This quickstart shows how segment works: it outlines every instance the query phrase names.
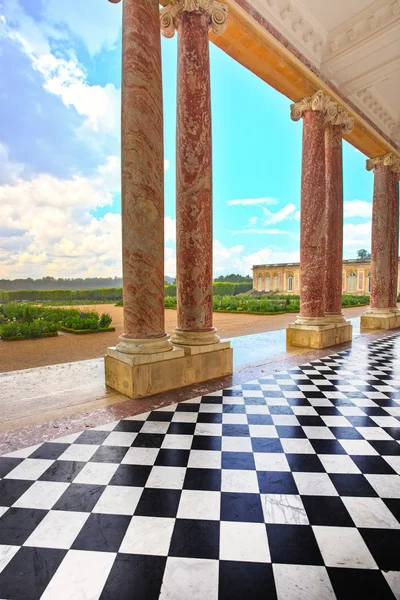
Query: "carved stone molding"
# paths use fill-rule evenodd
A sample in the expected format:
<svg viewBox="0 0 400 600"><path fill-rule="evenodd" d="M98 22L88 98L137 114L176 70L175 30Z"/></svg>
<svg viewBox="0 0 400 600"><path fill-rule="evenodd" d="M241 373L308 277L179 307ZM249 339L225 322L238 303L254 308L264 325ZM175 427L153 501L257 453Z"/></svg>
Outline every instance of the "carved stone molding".
<svg viewBox="0 0 400 600"><path fill-rule="evenodd" d="M318 90L315 94L306 97L290 106L291 116L292 120L297 121L302 118L306 110L321 111L325 114L325 118L326 124L333 125L337 125L341 127L345 133L350 133L354 126L354 118L350 116L346 110L335 102L321 90Z"/></svg>
<svg viewBox="0 0 400 600"><path fill-rule="evenodd" d="M227 22L228 6L216 0L170 0L169 4L161 10L160 15L161 31L164 36L171 39L175 33L176 23L179 18L185 11L189 12L202 11L206 12L210 18L210 30L215 34L221 34L225 30Z"/></svg>
<svg viewBox="0 0 400 600"><path fill-rule="evenodd" d="M367 160L366 163L366 169L369 171L373 170L377 164L382 164L387 167L388 167L395 173L400 174L400 157L394 153L388 153L388 154L375 157Z"/></svg>

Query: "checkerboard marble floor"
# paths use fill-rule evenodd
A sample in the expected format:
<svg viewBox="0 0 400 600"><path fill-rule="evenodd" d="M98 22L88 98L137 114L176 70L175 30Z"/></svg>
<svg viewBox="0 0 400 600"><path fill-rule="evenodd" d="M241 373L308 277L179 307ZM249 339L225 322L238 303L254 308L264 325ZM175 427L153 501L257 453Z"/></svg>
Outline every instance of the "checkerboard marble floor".
<svg viewBox="0 0 400 600"><path fill-rule="evenodd" d="M241 385L8 454L0 458L0 598L4 600L244 600L355 600L400 598L400 336L389 336L370 344L366 351L346 351Z"/></svg>

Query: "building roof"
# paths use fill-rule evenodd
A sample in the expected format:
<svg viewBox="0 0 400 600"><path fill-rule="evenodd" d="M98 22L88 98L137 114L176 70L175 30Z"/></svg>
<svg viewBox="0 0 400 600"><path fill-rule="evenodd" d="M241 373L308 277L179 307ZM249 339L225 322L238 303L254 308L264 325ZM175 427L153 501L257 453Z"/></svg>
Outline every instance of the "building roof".
<svg viewBox="0 0 400 600"><path fill-rule="evenodd" d="M273 263L267 264L253 265L252 269L264 268L270 269L284 267L300 267L300 262L294 263ZM342 264L363 264L368 265L372 263L370 259L364 260L366 259L344 259ZM398 260L400 261L400 256Z"/></svg>

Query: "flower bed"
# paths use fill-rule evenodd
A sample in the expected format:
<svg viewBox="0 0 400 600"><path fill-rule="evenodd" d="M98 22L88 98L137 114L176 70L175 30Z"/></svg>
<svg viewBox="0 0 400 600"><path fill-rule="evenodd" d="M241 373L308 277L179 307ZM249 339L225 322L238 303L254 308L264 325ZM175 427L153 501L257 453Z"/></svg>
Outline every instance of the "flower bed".
<svg viewBox="0 0 400 600"><path fill-rule="evenodd" d="M110 327L95 329L76 329L64 327L61 327L61 331L79 335L82 334L103 333L101 332L111 332L115 331L115 327Z"/></svg>
<svg viewBox="0 0 400 600"><path fill-rule="evenodd" d="M77 309L65 308L52 308L48 306L39 306L17 303L11 303L6 305L0 305L0 335L3 340L12 341L26 339L33 339L56 336L59 330L66 330L75 333L94 333L108 331L115 331L114 327L110 327L112 320L109 314L104 313L100 316L95 311L87 311L83 312Z"/></svg>

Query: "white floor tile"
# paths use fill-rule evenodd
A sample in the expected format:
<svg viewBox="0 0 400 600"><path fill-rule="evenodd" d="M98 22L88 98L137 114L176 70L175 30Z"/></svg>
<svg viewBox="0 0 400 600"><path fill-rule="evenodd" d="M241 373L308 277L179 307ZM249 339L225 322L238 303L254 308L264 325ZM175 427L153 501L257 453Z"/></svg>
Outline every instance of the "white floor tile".
<svg viewBox="0 0 400 600"><path fill-rule="evenodd" d="M77 444L72 444L59 456L58 460L78 461L86 462L90 460L93 455L100 446L99 445Z"/></svg>
<svg viewBox="0 0 400 600"><path fill-rule="evenodd" d="M193 439L193 435L167 434L164 438L163 442L161 446L162 448L173 449L184 449L189 450L191 447Z"/></svg>
<svg viewBox="0 0 400 600"><path fill-rule="evenodd" d="M247 425L248 421L247 420L247 415L245 414L233 413L224 413L222 416L222 423L225 424L243 424Z"/></svg>
<svg viewBox="0 0 400 600"><path fill-rule="evenodd" d="M336 596L334 592L327 572L325 567L306 565L282 564L273 564L273 570L278 600L336 600Z"/></svg>
<svg viewBox="0 0 400 600"><path fill-rule="evenodd" d="M40 444L24 448L2 455L6 457L21 458L26 458L28 457L36 450L42 445ZM80 431L79 433L75 435L78 437L80 435ZM57 442L60 440L55 440L53 441Z"/></svg>
<svg viewBox="0 0 400 600"><path fill-rule="evenodd" d="M245 408L247 414L270 414L270 411L267 405L246 405Z"/></svg>
<svg viewBox="0 0 400 600"><path fill-rule="evenodd" d="M149 465L154 465L156 459L159 452L159 448L149 448L133 447L129 448L122 461L122 464Z"/></svg>
<svg viewBox="0 0 400 600"><path fill-rule="evenodd" d="M196 426L195 431L195 435L220 436L222 435L222 424L206 423L197 423ZM213 405L208 405L211 406Z"/></svg>
<svg viewBox="0 0 400 600"><path fill-rule="evenodd" d="M147 488L181 489L182 489L184 479L186 471L186 468L182 467L154 466L149 475L146 485Z"/></svg>
<svg viewBox="0 0 400 600"><path fill-rule="evenodd" d="M258 437L275 438L279 437L277 431L274 425L249 425L249 431L251 437Z"/></svg>
<svg viewBox="0 0 400 600"><path fill-rule="evenodd" d="M361 528L394 529L400 529L400 525L392 513L380 498L360 497L343 497L342 499L356 526Z"/></svg>
<svg viewBox="0 0 400 600"><path fill-rule="evenodd" d="M382 571L383 574L394 595L396 600L400 600L400 572L398 571L387 571L389 572Z"/></svg>
<svg viewBox="0 0 400 600"><path fill-rule="evenodd" d="M350 455L378 455L378 452L365 440L352 440L340 439L339 441L342 446L346 452Z"/></svg>
<svg viewBox="0 0 400 600"><path fill-rule="evenodd" d="M100 497L93 510L94 513L109 514L126 515L130 516L134 514L137 505L141 496L143 489L138 487L128 486L107 486L106 488Z"/></svg>
<svg viewBox="0 0 400 600"><path fill-rule="evenodd" d="M175 522L174 518L165 518L133 516L121 545L119 552L131 554L150 555L167 556Z"/></svg>
<svg viewBox="0 0 400 600"><path fill-rule="evenodd" d="M102 552L71 550L67 554L41 597L41 600L97 600L100 596L117 554L108 552Z"/></svg>
<svg viewBox="0 0 400 600"><path fill-rule="evenodd" d="M188 467L193 468L208 468L221 469L221 451L203 450L191 450L189 456Z"/></svg>
<svg viewBox="0 0 400 600"><path fill-rule="evenodd" d="M397 475L373 474L366 474L365 476L366 478L381 498L400 498L400 477Z"/></svg>
<svg viewBox="0 0 400 600"><path fill-rule="evenodd" d="M268 543L266 528L264 524L260 523L251 523L222 521L220 527L220 560L247 561L261 563L266 563L271 561Z"/></svg>
<svg viewBox="0 0 400 600"><path fill-rule="evenodd" d="M294 414L298 416L318 416L318 413L313 406L293 406L292 409Z"/></svg>
<svg viewBox="0 0 400 600"><path fill-rule="evenodd" d="M197 412L185 412L179 411L174 413L172 420L172 422L194 423L196 423L197 422L198 414Z"/></svg>
<svg viewBox="0 0 400 600"><path fill-rule="evenodd" d="M351 427L351 423L343 416L323 416L321 417L327 427Z"/></svg>
<svg viewBox="0 0 400 600"><path fill-rule="evenodd" d="M321 455L320 453L319 457L327 473L338 473L347 474L356 473L358 474L362 472L353 461L350 456L346 455L334 454L329 454Z"/></svg>
<svg viewBox="0 0 400 600"><path fill-rule="evenodd" d="M222 404L210 404L204 403L206 404L200 404L199 411L199 413L222 413Z"/></svg>
<svg viewBox="0 0 400 600"><path fill-rule="evenodd" d="M300 495L333 496L338 496L338 493L336 489L333 485L328 475L324 473L295 472L293 475Z"/></svg>
<svg viewBox="0 0 400 600"><path fill-rule="evenodd" d="M104 440L103 445L107 446L130 447L135 439L138 433L128 432L111 432L109 436Z"/></svg>
<svg viewBox="0 0 400 600"><path fill-rule="evenodd" d="M96 484L101 485L108 485L111 479L118 467L118 463L113 464L109 463L96 463L87 463L74 479L74 483Z"/></svg>
<svg viewBox="0 0 400 600"><path fill-rule="evenodd" d="M264 516L264 519L266 523L298 525L308 525L309 521L300 496L296 495L270 494L261 494L261 499Z"/></svg>
<svg viewBox="0 0 400 600"><path fill-rule="evenodd" d="M215 560L168 557L166 565L159 600L218 600L218 587L219 561Z"/></svg>
<svg viewBox="0 0 400 600"><path fill-rule="evenodd" d="M281 453L254 453L254 458L255 462L256 470L261 471L291 471L285 454Z"/></svg>
<svg viewBox="0 0 400 600"><path fill-rule="evenodd" d="M6 475L5 479L37 480L54 462L54 460L38 459L33 459L27 458Z"/></svg>
<svg viewBox="0 0 400 600"><path fill-rule="evenodd" d="M146 421L143 425L140 431L140 433L151 434L165 434L169 428L170 422L156 421Z"/></svg>
<svg viewBox="0 0 400 600"><path fill-rule="evenodd" d="M259 493L258 481L256 471L250 470L234 470L222 469L221 490L225 492L257 493Z"/></svg>
<svg viewBox="0 0 400 600"><path fill-rule="evenodd" d="M0 545L0 574L18 551L20 547L16 546ZM1 595L1 591L0 589L0 593Z"/></svg>
<svg viewBox="0 0 400 600"><path fill-rule="evenodd" d="M385 431L379 427L356 427L355 429L367 440L392 440L392 437Z"/></svg>
<svg viewBox="0 0 400 600"><path fill-rule="evenodd" d="M221 496L220 492L215 491L183 490L181 496L177 516L179 518L186 519L219 520L220 516L220 508Z"/></svg>
<svg viewBox="0 0 400 600"><path fill-rule="evenodd" d="M130 421L146 421L146 420L150 414L150 412L147 412L136 415L135 415L128 417L125 419L123 420Z"/></svg>
<svg viewBox="0 0 400 600"><path fill-rule="evenodd" d="M314 526L313 530L326 566L330 567L362 569L377 569L377 566L371 554L360 533L356 528L346 527L336 527Z"/></svg>
<svg viewBox="0 0 400 600"><path fill-rule="evenodd" d="M335 437L328 427L316 426L303 426L303 429L308 439L335 439Z"/></svg>
<svg viewBox="0 0 400 600"><path fill-rule="evenodd" d="M400 427L400 422L393 416L371 416L370 418L380 427Z"/></svg>
<svg viewBox="0 0 400 600"><path fill-rule="evenodd" d="M23 545L29 546L64 549L69 549L85 523L89 516L89 513L84 513L68 511L50 511L39 524Z"/></svg>
<svg viewBox="0 0 400 600"><path fill-rule="evenodd" d="M290 454L290 453L299 454L315 454L315 450L308 439L292 438L281 438L281 443L285 453Z"/></svg>
<svg viewBox="0 0 400 600"><path fill-rule="evenodd" d="M51 509L57 501L70 485L70 483L40 481L35 481L31 487L14 503L13 507L24 508Z"/></svg>
<svg viewBox="0 0 400 600"><path fill-rule="evenodd" d="M252 448L251 439L247 437L242 437L226 436L222 438L222 451L233 452L252 452Z"/></svg>
<svg viewBox="0 0 400 600"><path fill-rule="evenodd" d="M273 422L276 427L278 425L283 426L299 426L300 424L296 416L294 415L287 415L273 414L272 417Z"/></svg>
<svg viewBox="0 0 400 600"><path fill-rule="evenodd" d="M400 474L400 456L385 456L381 457L384 458L387 463L399 474Z"/></svg>

